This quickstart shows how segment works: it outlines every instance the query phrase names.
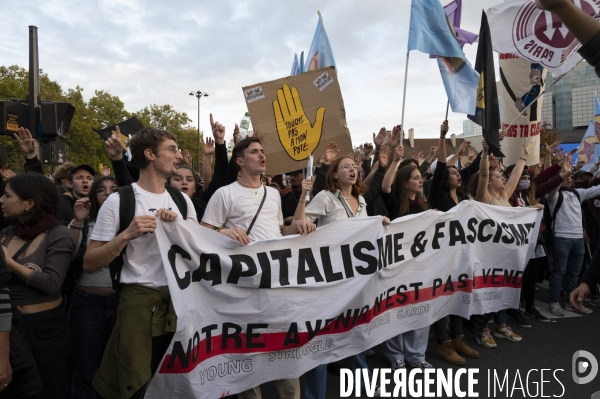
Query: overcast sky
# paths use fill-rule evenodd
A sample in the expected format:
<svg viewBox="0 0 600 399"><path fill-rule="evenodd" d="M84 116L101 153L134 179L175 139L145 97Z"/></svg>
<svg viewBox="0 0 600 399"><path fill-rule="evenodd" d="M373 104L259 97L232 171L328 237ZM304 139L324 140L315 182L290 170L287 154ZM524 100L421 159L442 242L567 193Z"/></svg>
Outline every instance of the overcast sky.
<svg viewBox="0 0 600 399"><path fill-rule="evenodd" d="M150 104L170 104L180 111L186 112L197 126L197 99L188 95L191 90L205 90L210 96L201 100L201 130L210 132L209 113L226 125L228 138L246 110L241 87L289 76L294 54L309 50L318 20L317 9L321 12L336 60L341 88L354 145L371 139L371 132L400 123L410 9L410 0L384 1L314 1L257 0L253 1L129 0L74 1L49 0L43 1L21 0L4 3L0 14L1 38L0 65L18 65L28 68L28 25L38 26L40 68L65 89L81 85L87 101L96 90L106 90L123 100L128 111L136 111ZM435 137L445 114L446 97L436 61L414 50L409 57L405 128L415 127L415 137ZM463 0L462 28L478 34L482 11L502 0ZM461 133L465 115L449 113L451 133ZM474 65L477 44L464 47L468 58Z"/></svg>

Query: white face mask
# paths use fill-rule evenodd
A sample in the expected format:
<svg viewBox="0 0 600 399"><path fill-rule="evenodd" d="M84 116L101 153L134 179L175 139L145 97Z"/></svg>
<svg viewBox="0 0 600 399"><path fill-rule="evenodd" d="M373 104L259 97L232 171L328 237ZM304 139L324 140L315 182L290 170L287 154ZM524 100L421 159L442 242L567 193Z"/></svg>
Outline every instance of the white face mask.
<svg viewBox="0 0 600 399"><path fill-rule="evenodd" d="M530 187L531 182L528 180L523 180L519 181L519 187L523 190L528 190Z"/></svg>

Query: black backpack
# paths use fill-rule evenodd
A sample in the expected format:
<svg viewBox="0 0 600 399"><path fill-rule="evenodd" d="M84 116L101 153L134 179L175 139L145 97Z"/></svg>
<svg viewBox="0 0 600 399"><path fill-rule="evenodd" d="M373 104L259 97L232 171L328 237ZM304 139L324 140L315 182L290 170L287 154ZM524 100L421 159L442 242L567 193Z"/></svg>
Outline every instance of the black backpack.
<svg viewBox="0 0 600 399"><path fill-rule="evenodd" d="M562 191L559 191L558 196L557 202L555 206L554 211L551 213L549 209L549 206L545 206L544 209L543 220L546 227L543 233L543 242L547 247L552 248L554 240L554 225L558 212L560 209L564 200L564 196ZM576 196L581 204L581 198L579 192L575 190L571 192Z"/></svg>
<svg viewBox="0 0 600 399"><path fill-rule="evenodd" d="M62 286L62 294L67 311L70 307L70 303L74 287L76 282L83 273L83 260L87 247L87 238L89 230L89 221L86 217L82 230L82 237L77 256L70 262L65 279Z"/></svg>
<svg viewBox="0 0 600 399"><path fill-rule="evenodd" d="M118 187L117 191L120 195L119 214L119 228L116 235L120 234L129 227L135 216L135 197L132 186ZM120 292L120 277L123 266L123 255L126 251L127 247L126 245L121 254L117 257L109 264L109 268L113 289ZM184 220L187 218L188 209L186 201L183 194L178 190L166 184L166 189L180 211Z"/></svg>

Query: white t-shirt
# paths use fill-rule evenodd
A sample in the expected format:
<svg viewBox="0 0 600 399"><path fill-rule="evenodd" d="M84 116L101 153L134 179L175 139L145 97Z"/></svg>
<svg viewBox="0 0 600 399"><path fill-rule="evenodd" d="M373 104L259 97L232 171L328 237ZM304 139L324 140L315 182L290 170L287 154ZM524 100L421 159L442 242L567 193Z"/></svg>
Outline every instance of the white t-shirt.
<svg viewBox="0 0 600 399"><path fill-rule="evenodd" d="M217 190L211 198L208 204L202 221L216 227L232 228L237 227L247 231L259 207L264 195L263 185L258 190L241 186L237 181ZM267 186L267 196L263 206L253 226L249 236L251 241L259 241L273 238L282 237L280 226L284 224L282 214L280 193L273 188Z"/></svg>
<svg viewBox="0 0 600 399"><path fill-rule="evenodd" d="M318 226L321 227L338 220L348 218L348 214L344 205L341 201L344 201L350 210L353 211L338 189L334 194L328 190L320 191L306 207L305 210L305 220L315 223L318 219ZM368 217L366 203L361 194L358 198L359 206L353 217Z"/></svg>
<svg viewBox="0 0 600 399"><path fill-rule="evenodd" d="M124 264L121 274L121 283L130 284L138 284L152 288L160 288L168 285L155 234L145 234L128 243L126 252L123 258ZM119 228L119 214L120 196L117 192L110 195L101 207L91 236L91 240L108 242L116 236ZM132 184L136 200L135 216L149 215L154 216L158 209L170 209L182 217L181 213L170 195L166 190L161 194L151 193L139 187L136 182ZM197 218L194 206L189 197L184 194L187 205L187 216L186 223L197 223Z"/></svg>

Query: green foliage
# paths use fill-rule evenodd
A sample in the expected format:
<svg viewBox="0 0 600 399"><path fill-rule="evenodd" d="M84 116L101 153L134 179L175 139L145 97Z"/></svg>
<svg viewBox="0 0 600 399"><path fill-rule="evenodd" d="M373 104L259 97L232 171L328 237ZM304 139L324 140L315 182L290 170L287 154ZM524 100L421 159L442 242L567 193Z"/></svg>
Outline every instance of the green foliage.
<svg viewBox="0 0 600 399"><path fill-rule="evenodd" d="M76 108L67 136L66 142L68 146L67 159L77 164L85 163L97 168L99 164L110 165L110 159L104 148L103 140L93 129L101 128L118 123L135 115L145 126L167 130L177 135L179 146L183 149L187 149L196 157L198 146L198 137L196 128L190 126L191 120L185 112L178 112L170 105L160 105L152 104L135 113L128 112L119 97L102 90L95 91L93 96L86 102L82 94L84 89L79 86L63 91L59 83L50 79L47 74L40 71L40 88L42 100L65 101L70 103ZM0 66L0 99L7 100L14 98L25 99L28 94L28 71L21 67L13 65L8 67ZM23 170L24 156L13 138L6 136L0 136L0 143L6 145L9 157L8 167L15 171Z"/></svg>
<svg viewBox="0 0 600 399"><path fill-rule="evenodd" d="M197 158L198 150L198 135L197 128L190 125L192 121L185 112L181 113L173 109L172 105L160 105L152 104L131 115L135 117L145 126L168 131L176 135L179 147L182 149L187 149L195 160ZM203 152L203 143L200 141L200 151ZM200 136L202 140L202 133Z"/></svg>

